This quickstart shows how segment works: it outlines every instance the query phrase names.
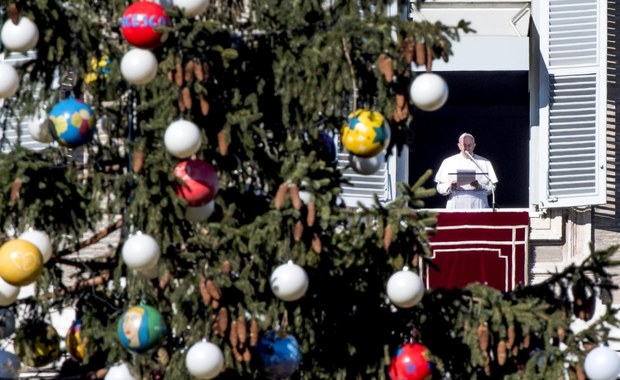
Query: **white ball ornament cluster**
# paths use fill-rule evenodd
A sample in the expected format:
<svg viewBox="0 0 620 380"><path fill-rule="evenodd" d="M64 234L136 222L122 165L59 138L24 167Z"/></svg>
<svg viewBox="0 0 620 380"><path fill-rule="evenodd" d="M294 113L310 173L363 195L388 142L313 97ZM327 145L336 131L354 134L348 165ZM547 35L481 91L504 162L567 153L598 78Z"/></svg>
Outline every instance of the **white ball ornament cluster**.
<svg viewBox="0 0 620 380"><path fill-rule="evenodd" d="M0 98L10 98L18 91L20 79L16 69L8 63L0 63Z"/></svg>
<svg viewBox="0 0 620 380"><path fill-rule="evenodd" d="M363 175L371 175L377 172L385 162L385 156L383 151L381 153L373 157L363 157L355 155L350 155L350 164L352 169L356 172Z"/></svg>
<svg viewBox="0 0 620 380"><path fill-rule="evenodd" d="M54 140L49 130L49 120L46 114L37 114L33 119L28 125L28 129L29 133L33 139L39 142L44 143L50 143Z"/></svg>
<svg viewBox="0 0 620 380"><path fill-rule="evenodd" d="M191 346L186 355L185 360L185 364L188 371L191 375L199 379L212 379L218 376L221 372L224 366L224 358L221 349L215 344L205 341L200 341Z"/></svg>
<svg viewBox="0 0 620 380"><path fill-rule="evenodd" d="M145 49L133 48L124 54L120 66L122 76L129 83L137 85L144 85L152 81L156 77L158 68L158 61L154 54L149 50Z"/></svg>
<svg viewBox="0 0 620 380"><path fill-rule="evenodd" d="M417 274L405 267L404 266L403 270L396 272L390 276L387 285L387 295L393 305L402 308L411 308L417 304L422 300L425 290L424 285L421 279Z"/></svg>
<svg viewBox="0 0 620 380"><path fill-rule="evenodd" d="M584 370L589 380L615 380L620 374L620 357L616 351L607 346L599 346L599 347L592 349L586 356L584 364Z"/></svg>
<svg viewBox="0 0 620 380"><path fill-rule="evenodd" d="M181 119L173 122L166 129L164 137L164 143L166 148L169 153L178 158L183 159L190 157L198 152L201 146L201 134L200 130L196 124L190 121Z"/></svg>
<svg viewBox="0 0 620 380"><path fill-rule="evenodd" d="M29 229L21 234L18 238L22 240L28 241L36 246L42 254L44 263L48 262L52 256L52 247L50 239L46 232L38 230L33 229Z"/></svg>
<svg viewBox="0 0 620 380"><path fill-rule="evenodd" d="M442 107L448 99L448 93L449 93L447 84L441 76L433 73L422 73L417 76L412 83L410 89L410 97L413 103L420 109L424 111L435 111Z"/></svg>
<svg viewBox="0 0 620 380"><path fill-rule="evenodd" d="M185 17L193 17L198 15L204 12L207 8L209 4L209 0L173 0L173 5L178 7L181 10Z"/></svg>
<svg viewBox="0 0 620 380"><path fill-rule="evenodd" d="M288 262L277 267L273 272L270 278L270 284L272 292L279 298L284 301L296 301L304 296L309 286L309 280L307 274L303 268L292 261L288 261Z"/></svg>
<svg viewBox="0 0 620 380"><path fill-rule="evenodd" d="M9 20L4 23L0 32L0 36L3 46L7 48L8 50L23 53L35 48L38 42L39 36L39 30L35 23L26 17L20 17L19 21L15 23Z"/></svg>
<svg viewBox="0 0 620 380"><path fill-rule="evenodd" d="M140 271L146 271L151 269L156 266L161 254L159 245L155 239L150 235L139 232L129 237L122 246L122 256L123 260L128 267Z"/></svg>

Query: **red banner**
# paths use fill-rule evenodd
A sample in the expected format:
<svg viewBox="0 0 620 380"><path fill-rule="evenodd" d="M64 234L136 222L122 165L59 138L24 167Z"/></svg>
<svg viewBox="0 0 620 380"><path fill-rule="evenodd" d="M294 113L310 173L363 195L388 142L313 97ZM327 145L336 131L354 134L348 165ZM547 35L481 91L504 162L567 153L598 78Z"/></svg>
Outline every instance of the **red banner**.
<svg viewBox="0 0 620 380"><path fill-rule="evenodd" d="M472 282L479 282L503 291L511 291L518 285L528 283L528 248L529 216L527 211L520 212L510 211L489 211L470 212L443 212L438 215L437 234L430 239L433 263L438 266L438 270L425 266L424 271L426 286L431 289L463 287Z"/></svg>

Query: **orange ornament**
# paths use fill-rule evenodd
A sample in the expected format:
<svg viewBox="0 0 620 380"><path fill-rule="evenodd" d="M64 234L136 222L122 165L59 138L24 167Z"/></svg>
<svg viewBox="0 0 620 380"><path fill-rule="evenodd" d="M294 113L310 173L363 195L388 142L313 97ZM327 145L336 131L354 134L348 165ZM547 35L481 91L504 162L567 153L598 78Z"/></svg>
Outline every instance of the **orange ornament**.
<svg viewBox="0 0 620 380"><path fill-rule="evenodd" d="M35 282L41 274L43 267L43 257L36 245L25 240L17 239L13 239L4 243L0 248L0 276L8 283L14 286L24 286Z"/></svg>

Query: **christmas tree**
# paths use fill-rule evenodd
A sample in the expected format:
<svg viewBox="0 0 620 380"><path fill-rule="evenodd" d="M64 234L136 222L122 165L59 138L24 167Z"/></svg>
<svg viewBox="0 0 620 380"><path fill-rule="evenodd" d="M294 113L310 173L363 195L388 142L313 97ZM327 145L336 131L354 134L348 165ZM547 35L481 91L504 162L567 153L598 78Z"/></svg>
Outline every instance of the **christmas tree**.
<svg viewBox="0 0 620 380"><path fill-rule="evenodd" d="M6 378L21 372L50 372L64 379L212 379L359 379L484 378L584 378L585 357L598 343L608 343L610 329L618 325L609 292L615 287L608 272L616 247L594 252L581 265L572 265L543 282L506 293L478 284L451 290L425 290L417 273L421 264L430 265L428 238L434 233L435 215L424 210L424 198L435 193L429 186L430 171L413 184L399 183L399 197L387 205L376 199L373 206L344 207L341 188L347 181L337 163L336 150L351 152L351 164L359 173L374 172L377 154L398 154L412 137L414 109L434 110L446 100L441 88L427 88L420 99L410 86L417 78L430 78L434 59L450 59L452 43L471 30L466 20L452 26L406 20L389 12L391 1L233 1L181 0L153 2L8 0L2 3L4 60L0 64L3 134L0 158L0 211L4 233L0 255L0 303L3 313L3 335L18 356L0 351ZM70 308L77 315L69 331L54 331L49 314ZM598 295L608 304L601 318L592 319L592 305ZM29 136L46 147L33 150L21 143ZM22 288L35 286L32 296L17 298ZM573 328L575 319L589 322L580 329ZM66 336L66 352L61 352L60 340Z"/></svg>

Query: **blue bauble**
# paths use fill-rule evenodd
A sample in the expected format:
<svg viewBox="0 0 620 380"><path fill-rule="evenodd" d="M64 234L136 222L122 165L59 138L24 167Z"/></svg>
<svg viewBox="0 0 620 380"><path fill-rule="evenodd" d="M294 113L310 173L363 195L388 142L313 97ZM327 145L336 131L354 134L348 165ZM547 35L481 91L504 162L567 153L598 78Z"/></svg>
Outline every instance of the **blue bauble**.
<svg viewBox="0 0 620 380"><path fill-rule="evenodd" d="M129 350L140 353L147 351L157 346L163 339L167 333L167 329L161 314L153 307L146 305L132 306L124 312L121 316L118 323L118 335L122 345Z"/></svg>
<svg viewBox="0 0 620 380"><path fill-rule="evenodd" d="M265 333L258 343L257 349L263 364L263 369L267 378L274 380L286 378L293 374L297 369L301 361L301 353L299 345L296 339L291 335L270 330Z"/></svg>
<svg viewBox="0 0 620 380"><path fill-rule="evenodd" d="M21 365L20 360L18 356L12 353L0 349L0 379L18 379L19 377Z"/></svg>
<svg viewBox="0 0 620 380"><path fill-rule="evenodd" d="M11 309L7 308L0 308L0 340L8 337L14 333L16 328L16 324L15 313Z"/></svg>
<svg viewBox="0 0 620 380"><path fill-rule="evenodd" d="M59 144L69 147L76 147L90 142L96 130L95 119L94 113L90 106L81 101L74 98L68 98L56 104L49 113L49 117L50 123L48 123L51 135Z"/></svg>

